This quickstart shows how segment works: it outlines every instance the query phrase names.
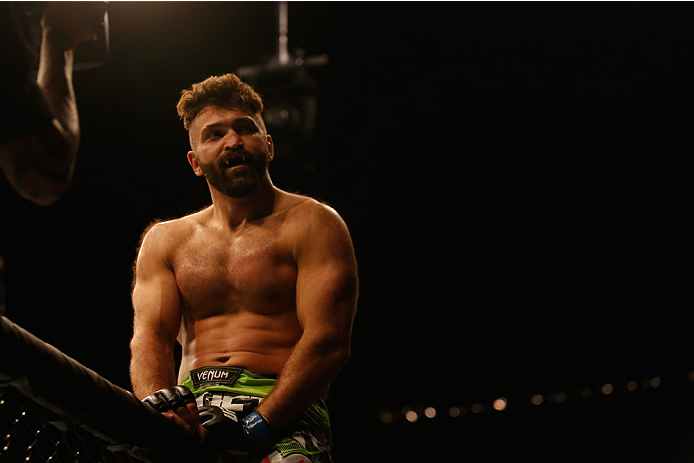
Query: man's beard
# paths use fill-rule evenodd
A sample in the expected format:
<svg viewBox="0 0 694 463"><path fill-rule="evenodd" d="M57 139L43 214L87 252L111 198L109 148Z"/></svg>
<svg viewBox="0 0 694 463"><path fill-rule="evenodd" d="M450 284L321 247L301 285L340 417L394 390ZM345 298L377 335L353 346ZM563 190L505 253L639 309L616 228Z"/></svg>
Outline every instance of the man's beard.
<svg viewBox="0 0 694 463"><path fill-rule="evenodd" d="M227 172L228 168L221 166L217 163L199 164L205 177L211 186L222 193L233 198L243 198L252 194L264 180L268 165L267 156L255 156L249 155L251 160L244 168Z"/></svg>

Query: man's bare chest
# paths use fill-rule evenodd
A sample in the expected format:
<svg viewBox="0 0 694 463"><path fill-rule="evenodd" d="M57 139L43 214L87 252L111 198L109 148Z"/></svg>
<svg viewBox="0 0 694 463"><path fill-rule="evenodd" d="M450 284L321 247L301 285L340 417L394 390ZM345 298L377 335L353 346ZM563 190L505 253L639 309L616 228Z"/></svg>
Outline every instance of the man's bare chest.
<svg viewBox="0 0 694 463"><path fill-rule="evenodd" d="M293 297L296 279L296 266L288 245L277 230L268 230L258 229L251 232L234 235L227 235L216 233L198 233L185 242L176 250L173 260L173 269L181 295L186 302L193 306L263 304Z"/></svg>

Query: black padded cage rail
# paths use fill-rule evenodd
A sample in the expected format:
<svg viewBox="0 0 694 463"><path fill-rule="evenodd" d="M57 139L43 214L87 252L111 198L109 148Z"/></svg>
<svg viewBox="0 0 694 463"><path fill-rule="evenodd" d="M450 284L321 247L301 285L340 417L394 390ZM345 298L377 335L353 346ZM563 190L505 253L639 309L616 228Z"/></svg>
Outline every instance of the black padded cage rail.
<svg viewBox="0 0 694 463"><path fill-rule="evenodd" d="M0 463L58 462L63 463L90 462L165 463L212 463L217 459L214 451L200 444L147 405L143 404L131 393L117 386L4 317L0 317Z"/></svg>

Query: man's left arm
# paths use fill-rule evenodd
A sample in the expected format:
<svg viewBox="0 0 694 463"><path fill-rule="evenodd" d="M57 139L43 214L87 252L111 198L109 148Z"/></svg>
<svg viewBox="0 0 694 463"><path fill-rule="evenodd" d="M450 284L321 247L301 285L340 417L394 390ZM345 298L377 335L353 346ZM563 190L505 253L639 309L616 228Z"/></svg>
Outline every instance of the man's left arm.
<svg viewBox="0 0 694 463"><path fill-rule="evenodd" d="M305 226L297 240L294 252L298 270L296 288L297 317L303 330L301 337L284 367L272 392L255 411L265 418L273 431L278 432L309 408L328 388L330 383L350 357L350 348L352 328L358 295L358 276L356 259L350 234L344 222L334 210L321 204L309 214Z"/></svg>

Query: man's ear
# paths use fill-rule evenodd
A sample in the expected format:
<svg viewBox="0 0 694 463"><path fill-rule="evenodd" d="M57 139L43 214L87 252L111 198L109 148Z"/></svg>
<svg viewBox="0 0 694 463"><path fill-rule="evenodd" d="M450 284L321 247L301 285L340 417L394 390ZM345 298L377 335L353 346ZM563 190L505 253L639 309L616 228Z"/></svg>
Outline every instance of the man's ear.
<svg viewBox="0 0 694 463"><path fill-rule="evenodd" d="M269 160L273 160L275 152L274 149L274 143L272 139L271 135L268 134L267 136L268 150Z"/></svg>
<svg viewBox="0 0 694 463"><path fill-rule="evenodd" d="M187 154L188 161L192 168L196 176L202 176L204 175L200 166L197 160L197 158L194 151L189 151Z"/></svg>

